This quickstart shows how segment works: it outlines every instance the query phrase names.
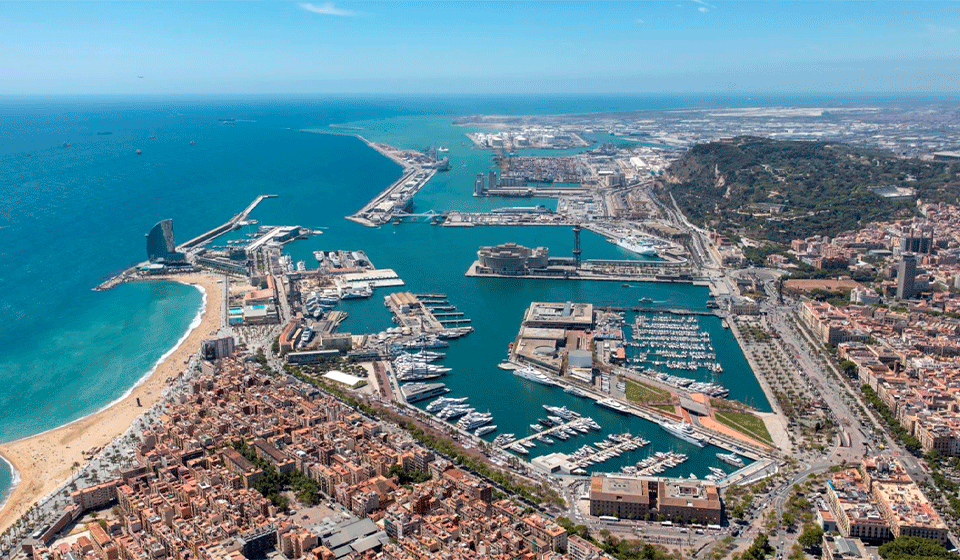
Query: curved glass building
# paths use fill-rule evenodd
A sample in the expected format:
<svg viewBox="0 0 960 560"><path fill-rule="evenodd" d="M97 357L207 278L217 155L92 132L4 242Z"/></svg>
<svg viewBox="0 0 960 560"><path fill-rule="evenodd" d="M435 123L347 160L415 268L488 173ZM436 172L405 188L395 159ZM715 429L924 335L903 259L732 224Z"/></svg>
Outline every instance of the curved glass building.
<svg viewBox="0 0 960 560"><path fill-rule="evenodd" d="M176 251L176 246L174 238L173 225L172 219L166 219L157 223L146 236L146 245L149 262L175 262L184 260L183 254Z"/></svg>

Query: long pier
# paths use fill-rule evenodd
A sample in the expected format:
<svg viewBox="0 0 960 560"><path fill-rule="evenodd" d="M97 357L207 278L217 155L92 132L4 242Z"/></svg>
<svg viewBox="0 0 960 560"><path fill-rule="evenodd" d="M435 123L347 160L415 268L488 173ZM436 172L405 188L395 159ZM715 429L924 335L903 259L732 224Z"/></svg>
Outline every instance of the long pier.
<svg viewBox="0 0 960 560"><path fill-rule="evenodd" d="M259 196L241 212L237 214L225 223L182 244L178 249L182 251L201 245L235 228L239 222L246 220L250 213L264 200L268 198L277 198L276 194L265 194Z"/></svg>
<svg viewBox="0 0 960 560"><path fill-rule="evenodd" d="M395 217L413 215L406 212L412 205L413 196L437 173L436 164L423 161L423 154L401 150L383 144L372 142L358 135L359 139L378 152L401 166L403 170L401 177L376 196L355 213L347 217L347 219L369 227L376 227L390 221ZM433 216L440 215L431 212L425 215Z"/></svg>
<svg viewBox="0 0 960 560"><path fill-rule="evenodd" d="M189 249L199 246L229 231L233 230L238 223L246 219L253 210L264 200L268 198L275 198L279 195L271 194L260 195L241 212L235 215L225 223L194 238L182 244L177 247L178 251L185 252ZM128 268L97 285L94 289L96 291L103 291L111 289L117 285L128 280L140 264Z"/></svg>
<svg viewBox="0 0 960 560"><path fill-rule="evenodd" d="M502 447L504 448L508 448L515 444L522 444L533 440L542 436L548 436L552 433L560 429L568 427L573 425L582 423L586 418L581 417L563 423L563 424L548 427L543 430L516 440Z"/></svg>

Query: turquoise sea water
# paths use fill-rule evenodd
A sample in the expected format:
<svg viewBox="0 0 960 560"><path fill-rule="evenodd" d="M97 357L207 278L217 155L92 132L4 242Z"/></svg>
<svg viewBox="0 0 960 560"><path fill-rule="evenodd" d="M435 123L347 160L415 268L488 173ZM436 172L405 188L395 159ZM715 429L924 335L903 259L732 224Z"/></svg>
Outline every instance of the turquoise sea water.
<svg viewBox="0 0 960 560"><path fill-rule="evenodd" d="M0 294L0 442L49 430L98 410L128 391L182 336L196 315L202 299L197 289L161 282L122 286L105 293L90 289L110 274L143 259L144 234L157 220L173 217L178 240L184 240L224 221L262 192L281 195L262 204L252 216L265 223L327 227L324 235L287 246L294 258L313 264L313 249L363 248L379 267L396 269L412 291L444 292L472 320L477 332L452 344L445 363L455 369L445 380L457 395L468 395L476 407L493 412L502 431L518 432L542 413L540 403L567 404L608 425L606 431L626 428L658 443L637 453L636 460L657 449L690 447L644 422L610 413L553 389L532 385L496 368L516 332L523 311L532 300L577 300L616 304L647 296L665 305L702 306L707 290L689 286L647 285L625 288L618 283L468 279L463 276L478 246L508 241L548 246L553 254L569 254L573 237L566 228L436 228L423 223L367 229L342 219L399 176L399 167L351 137L298 132L345 122L367 137L409 148L448 146L453 169L431 181L415 199L419 210L477 210L537 201L475 199L470 195L475 174L490 169L490 154L473 148L461 129L450 126L451 115L568 113L792 103L821 104L823 99L704 97L564 97L284 98L76 98L0 98ZM706 321L727 373L720 380L738 397L766 410L766 403L730 335L713 320ZM343 329L362 333L392 326L379 290L373 298L343 303L350 316ZM629 254L585 231L583 243L584 258L630 258ZM713 454L704 453L677 471L703 473ZM0 461L0 502L10 484L9 467ZM581 444L588 438L573 438L562 450ZM238 119L235 127L219 124L227 118Z"/></svg>

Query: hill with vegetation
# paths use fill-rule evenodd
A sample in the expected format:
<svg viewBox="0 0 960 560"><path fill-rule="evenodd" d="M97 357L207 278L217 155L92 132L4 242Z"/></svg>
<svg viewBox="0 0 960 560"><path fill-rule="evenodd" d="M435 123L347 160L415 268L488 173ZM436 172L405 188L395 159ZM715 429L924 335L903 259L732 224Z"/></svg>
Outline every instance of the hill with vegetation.
<svg viewBox="0 0 960 560"><path fill-rule="evenodd" d="M905 187L913 189L924 202L944 201L956 204L960 198L960 164L901 158L888 153L857 148L841 144L807 141L782 141L753 137L738 137L695 146L670 167L660 188L666 203L671 192L680 208L692 222L735 236L745 236L783 243L813 235L833 235L841 231L856 229L860 224L914 213L915 200L898 201L883 197L871 191L871 187Z"/></svg>

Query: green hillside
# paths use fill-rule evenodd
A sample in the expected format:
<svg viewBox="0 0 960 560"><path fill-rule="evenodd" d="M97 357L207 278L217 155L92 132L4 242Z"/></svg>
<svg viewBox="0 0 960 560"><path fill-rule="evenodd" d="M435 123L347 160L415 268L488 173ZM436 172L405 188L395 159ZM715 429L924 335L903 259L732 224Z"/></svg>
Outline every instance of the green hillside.
<svg viewBox="0 0 960 560"><path fill-rule="evenodd" d="M737 138L695 146L671 166L661 187L661 193L667 201L671 192L681 209L692 221L724 232L780 242L820 234L830 235L857 228L858 224L913 213L916 201L892 201L870 191L869 187L883 186L910 187L925 201L957 203L960 196L960 165L899 158L886 153L855 148L846 145L804 141L781 141L752 137Z"/></svg>

